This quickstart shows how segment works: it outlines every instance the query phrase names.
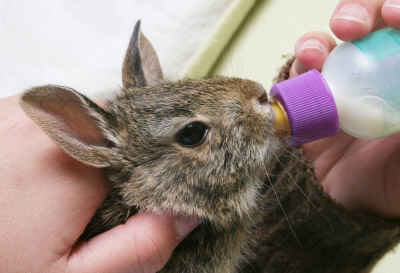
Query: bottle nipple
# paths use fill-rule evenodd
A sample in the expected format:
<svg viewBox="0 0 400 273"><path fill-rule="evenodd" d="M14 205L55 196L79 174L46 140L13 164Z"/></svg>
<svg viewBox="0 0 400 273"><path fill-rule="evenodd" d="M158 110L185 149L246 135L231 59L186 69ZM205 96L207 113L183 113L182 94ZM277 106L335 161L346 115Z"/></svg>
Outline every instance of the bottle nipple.
<svg viewBox="0 0 400 273"><path fill-rule="evenodd" d="M279 101L280 100L274 100L270 103L273 113L273 124L275 128L276 132L277 135L281 137L288 137L290 134L290 125L288 117L282 105Z"/></svg>

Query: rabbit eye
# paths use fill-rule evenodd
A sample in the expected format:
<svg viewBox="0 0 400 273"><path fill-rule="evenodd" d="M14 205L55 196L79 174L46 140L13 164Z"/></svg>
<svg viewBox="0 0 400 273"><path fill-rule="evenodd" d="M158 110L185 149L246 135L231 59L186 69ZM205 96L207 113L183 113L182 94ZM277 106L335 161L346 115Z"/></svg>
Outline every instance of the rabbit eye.
<svg viewBox="0 0 400 273"><path fill-rule="evenodd" d="M199 145L203 143L206 137L208 131L208 127L204 123L196 121L191 123L187 125L177 133L176 137L176 141L183 146L190 147L194 147Z"/></svg>

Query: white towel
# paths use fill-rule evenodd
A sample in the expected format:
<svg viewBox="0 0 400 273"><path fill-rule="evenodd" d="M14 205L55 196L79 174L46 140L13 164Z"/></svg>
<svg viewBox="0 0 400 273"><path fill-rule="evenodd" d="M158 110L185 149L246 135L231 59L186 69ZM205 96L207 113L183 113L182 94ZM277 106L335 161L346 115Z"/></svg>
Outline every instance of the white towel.
<svg viewBox="0 0 400 273"><path fill-rule="evenodd" d="M69 86L89 95L97 95L117 90L121 84L121 64L134 24L138 19L142 19L142 28L157 50L166 78L173 80L177 79L188 61L207 39L221 16L233 1L229 0L200 1L196 0L119 0L109 1L87 0L20 0L16 1L0 0L0 97L15 94L33 86L52 83Z"/></svg>

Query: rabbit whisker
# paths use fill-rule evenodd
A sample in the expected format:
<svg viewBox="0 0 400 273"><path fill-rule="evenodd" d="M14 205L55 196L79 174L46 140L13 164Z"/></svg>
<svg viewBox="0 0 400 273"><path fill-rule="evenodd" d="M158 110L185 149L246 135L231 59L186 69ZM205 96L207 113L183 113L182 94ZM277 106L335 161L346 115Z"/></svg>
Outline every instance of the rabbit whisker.
<svg viewBox="0 0 400 273"><path fill-rule="evenodd" d="M312 201L301 186L297 183L295 178L294 178L290 172L286 173L289 177L289 183L293 183L293 184L299 191L304 198L311 207L311 208L315 210L318 214L327 224L332 232L334 232L334 229L332 224L331 221L320 212L319 212L317 207ZM279 157L276 153L273 153L273 155L279 163L282 163ZM291 156L292 154L295 158L297 156L296 153L291 153Z"/></svg>
<svg viewBox="0 0 400 273"><path fill-rule="evenodd" d="M301 248L302 246L302 244L297 235L290 221L289 217L284 208L281 201L280 200L279 195L275 189L273 184L271 181L269 174L267 173L267 180L276 199L283 214L289 226L289 228L292 234L299 245Z"/></svg>

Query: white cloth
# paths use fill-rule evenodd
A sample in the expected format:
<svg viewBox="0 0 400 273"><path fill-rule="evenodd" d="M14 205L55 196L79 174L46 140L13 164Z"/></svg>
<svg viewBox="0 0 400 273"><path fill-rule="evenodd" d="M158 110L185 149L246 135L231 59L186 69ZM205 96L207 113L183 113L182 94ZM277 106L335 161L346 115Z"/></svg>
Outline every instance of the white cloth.
<svg viewBox="0 0 400 273"><path fill-rule="evenodd" d="M142 19L142 29L151 41L159 55L166 79L176 80L186 63L199 47L206 41L218 19L229 6L232 0L201 1L197 0L120 0L108 1L86 0L20 0L14 1L0 0L0 97L15 94L33 86L47 84L57 84L69 86L83 93L96 96L117 90L121 83L121 64L134 24L138 19Z"/></svg>

